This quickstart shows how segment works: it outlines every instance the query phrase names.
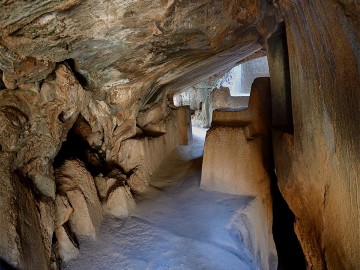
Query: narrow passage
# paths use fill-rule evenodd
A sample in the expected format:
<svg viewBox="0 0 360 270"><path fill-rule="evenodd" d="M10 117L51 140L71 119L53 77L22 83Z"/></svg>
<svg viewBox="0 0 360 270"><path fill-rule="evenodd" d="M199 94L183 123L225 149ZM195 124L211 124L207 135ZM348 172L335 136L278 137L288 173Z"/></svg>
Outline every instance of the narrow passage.
<svg viewBox="0 0 360 270"><path fill-rule="evenodd" d="M230 223L237 210L244 208L250 203L250 198L245 196L233 196L199 189L205 130L194 128L194 140L190 146L178 146L161 166L153 176L147 193L142 197L137 199L137 208L131 217L125 220L106 218L102 226L96 241L80 240L80 256L63 267L70 270L93 269L166 270L204 269L209 270L238 270L257 269L248 258L247 251L241 249L231 229Z"/></svg>

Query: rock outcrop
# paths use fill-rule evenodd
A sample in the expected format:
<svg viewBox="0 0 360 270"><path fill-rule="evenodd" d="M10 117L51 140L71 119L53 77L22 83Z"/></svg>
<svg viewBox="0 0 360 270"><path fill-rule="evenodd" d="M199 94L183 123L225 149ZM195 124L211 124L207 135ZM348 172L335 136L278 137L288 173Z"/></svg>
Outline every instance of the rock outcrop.
<svg viewBox="0 0 360 270"><path fill-rule="evenodd" d="M33 269L46 269L50 263L52 240L52 236L50 231L54 232L54 212L53 201L55 197L55 183L53 174L52 161L71 127L75 121L80 111L86 105L87 95L67 65L59 65L53 74L47 76L36 89L26 86L22 89L0 91L0 117L2 121L2 128L0 133L1 157L2 161L0 167L1 183L0 200L3 215L0 224L0 256L12 265L22 269L26 267Z"/></svg>
<svg viewBox="0 0 360 270"><path fill-rule="evenodd" d="M353 1L333 1L321 0L316 2L308 1L285 1L279 6L285 19L290 76L292 115L293 133L287 129L278 128L274 135L275 166L280 190L296 217L295 229L304 251L309 269L357 269L360 265L360 241L359 222L360 210L358 197L360 193L359 185L360 177L360 142L358 134L358 128L360 124L360 90L359 47L360 34L359 21L360 4Z"/></svg>

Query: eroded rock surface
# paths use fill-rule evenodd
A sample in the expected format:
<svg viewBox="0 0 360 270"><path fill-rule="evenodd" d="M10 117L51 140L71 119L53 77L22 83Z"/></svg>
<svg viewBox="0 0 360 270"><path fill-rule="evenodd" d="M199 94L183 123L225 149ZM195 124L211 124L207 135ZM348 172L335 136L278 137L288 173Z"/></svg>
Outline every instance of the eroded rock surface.
<svg viewBox="0 0 360 270"><path fill-rule="evenodd" d="M135 207L135 201L128 187L118 187L110 193L104 205L104 209L106 213L112 215L112 216L121 218L128 217L134 209Z"/></svg>
<svg viewBox="0 0 360 270"><path fill-rule="evenodd" d="M22 269L26 265L31 269L46 269L50 263L52 235L51 228L54 222L54 209L51 200L55 198L55 183L53 175L52 161L80 111L85 105L87 95L67 65L59 65L53 74L49 75L39 86L38 93L27 88L14 90L7 89L0 91L0 100L2 127L0 134L1 154L2 159L0 172L2 189L0 195L2 211L5 216L1 218L0 227L0 256L12 265ZM26 251L26 255L21 254Z"/></svg>

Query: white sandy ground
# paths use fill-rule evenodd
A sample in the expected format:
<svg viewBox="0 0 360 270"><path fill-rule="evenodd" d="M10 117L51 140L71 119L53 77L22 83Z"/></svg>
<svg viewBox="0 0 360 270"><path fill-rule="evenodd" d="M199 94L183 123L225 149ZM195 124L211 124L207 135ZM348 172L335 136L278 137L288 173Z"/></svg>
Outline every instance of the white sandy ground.
<svg viewBox="0 0 360 270"><path fill-rule="evenodd" d="M250 202L250 198L205 191L199 188L205 129L193 128L194 138L192 145L184 147L180 146L176 148L153 176L150 189L142 198L138 198L136 210L130 218L123 220L106 218L95 241L80 239L80 256L66 265L63 269L74 270L110 269L147 270L183 270L187 269L206 270L236 270L258 269L249 258L246 250L242 250L241 245L231 236L229 224L237 209L246 207Z"/></svg>

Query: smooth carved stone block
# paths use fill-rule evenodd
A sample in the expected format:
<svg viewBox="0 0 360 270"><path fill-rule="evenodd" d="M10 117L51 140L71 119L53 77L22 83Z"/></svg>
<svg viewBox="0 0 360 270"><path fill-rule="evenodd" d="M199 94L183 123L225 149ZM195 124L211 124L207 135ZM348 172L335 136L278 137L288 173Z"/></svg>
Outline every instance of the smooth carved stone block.
<svg viewBox="0 0 360 270"><path fill-rule="evenodd" d="M239 111L214 111L212 127L208 132L205 143L202 173L201 186L205 188L228 193L237 194L258 195L260 186L262 181L270 181L267 171L269 150L270 111L271 107L270 96L270 83L269 78L256 78L253 83L249 103L248 109Z"/></svg>
<svg viewBox="0 0 360 270"><path fill-rule="evenodd" d="M271 107L270 88L270 80L266 76L261 78L256 78L252 84L251 95L250 95L248 108L244 110L230 109L215 110L213 113L213 117L212 126L228 126L241 127L246 128L248 133L247 137L251 138L260 134L267 135L269 134L270 126Z"/></svg>
<svg viewBox="0 0 360 270"><path fill-rule="evenodd" d="M252 200L251 205L245 209L241 209L236 213L232 222L229 226L230 232L240 244L247 249L260 269L277 269L277 254L272 234L272 201L270 187L270 177L268 172L269 156L270 91L268 78L257 78L253 84L248 109L241 111L214 111L212 127L207 133L205 144L201 180L201 187L205 189L237 195L248 196Z"/></svg>
<svg viewBox="0 0 360 270"><path fill-rule="evenodd" d="M269 177L265 168L263 160L262 148L262 144L261 140L248 141L245 136L245 129L237 127L215 127L208 131L205 143L201 182L201 187L208 189L231 194L243 194L257 196L259 192L259 188L264 180L269 182Z"/></svg>

